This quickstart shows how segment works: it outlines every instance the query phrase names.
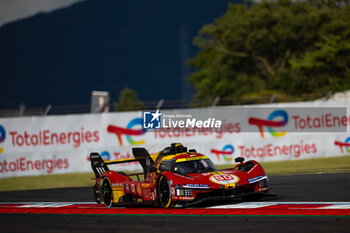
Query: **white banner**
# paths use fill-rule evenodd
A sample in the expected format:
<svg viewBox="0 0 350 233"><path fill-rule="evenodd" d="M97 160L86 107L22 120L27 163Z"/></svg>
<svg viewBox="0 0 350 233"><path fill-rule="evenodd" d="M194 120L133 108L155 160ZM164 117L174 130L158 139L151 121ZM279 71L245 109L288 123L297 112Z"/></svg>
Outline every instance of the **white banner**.
<svg viewBox="0 0 350 233"><path fill-rule="evenodd" d="M179 127L152 129L143 129L143 112L108 113L96 114L83 114L59 116L0 118L0 177L4 177L83 172L91 171L89 156L90 152L99 152L104 159L110 160L132 158L131 147L144 147L151 153L159 151L175 142L179 142L190 149L195 149L211 158L215 164L234 164L234 158L239 156L260 161L281 161L346 155L350 155L350 138L349 131L350 117L347 111L350 103L316 102L296 103L265 105L213 107L196 109L168 110L161 111L163 118L171 119L180 112L199 119L205 119L212 117L222 122L221 127L210 131L197 128L183 128ZM116 165L116 170L133 170L142 168L136 163Z"/></svg>

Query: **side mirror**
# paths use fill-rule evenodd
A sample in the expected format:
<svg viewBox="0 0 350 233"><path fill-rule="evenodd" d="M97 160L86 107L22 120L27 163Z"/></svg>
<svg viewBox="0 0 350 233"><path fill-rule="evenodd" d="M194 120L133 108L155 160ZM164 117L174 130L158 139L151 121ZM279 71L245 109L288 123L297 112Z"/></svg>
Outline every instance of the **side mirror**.
<svg viewBox="0 0 350 233"><path fill-rule="evenodd" d="M238 163L243 163L245 159L242 157L237 157L236 159L235 157L235 162Z"/></svg>

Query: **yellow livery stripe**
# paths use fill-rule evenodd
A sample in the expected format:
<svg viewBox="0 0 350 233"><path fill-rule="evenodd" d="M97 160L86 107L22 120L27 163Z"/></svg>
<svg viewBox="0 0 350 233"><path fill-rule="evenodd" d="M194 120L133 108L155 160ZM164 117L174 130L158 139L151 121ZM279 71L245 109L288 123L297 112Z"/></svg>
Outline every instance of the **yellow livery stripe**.
<svg viewBox="0 0 350 233"><path fill-rule="evenodd" d="M208 157L204 156L198 156L200 157L195 157L185 158L177 159L176 162L180 162L193 161L197 160L208 159Z"/></svg>
<svg viewBox="0 0 350 233"><path fill-rule="evenodd" d="M103 162L106 164L113 164L120 163L135 162L139 160L133 159L121 159L119 160L115 160L107 161L107 160Z"/></svg>

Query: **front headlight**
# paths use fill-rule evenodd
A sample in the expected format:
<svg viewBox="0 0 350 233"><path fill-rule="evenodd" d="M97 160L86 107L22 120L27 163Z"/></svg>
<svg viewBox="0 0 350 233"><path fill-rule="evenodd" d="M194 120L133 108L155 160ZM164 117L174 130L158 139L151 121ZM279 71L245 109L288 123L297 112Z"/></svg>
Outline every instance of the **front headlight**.
<svg viewBox="0 0 350 233"><path fill-rule="evenodd" d="M176 189L176 195L179 196L193 196L193 189L188 189L182 188L180 189Z"/></svg>

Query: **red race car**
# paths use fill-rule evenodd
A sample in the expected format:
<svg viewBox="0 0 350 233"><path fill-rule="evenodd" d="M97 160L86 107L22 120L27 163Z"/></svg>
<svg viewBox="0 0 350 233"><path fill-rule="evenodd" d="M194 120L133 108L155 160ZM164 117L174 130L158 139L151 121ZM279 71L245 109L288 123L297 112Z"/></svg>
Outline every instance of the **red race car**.
<svg viewBox="0 0 350 233"><path fill-rule="evenodd" d="M133 154L136 159L130 159L110 161L103 161L98 153L91 153L90 156L92 168L96 176L96 183L94 187L95 198L97 203L103 203L108 207L119 205L142 204L140 203L155 205L166 208L171 207L179 207L192 205L209 200L231 200L239 197L243 197L266 193L269 190L268 179L264 170L260 164L253 160L244 162L244 158L240 157L236 158L234 162L240 162L234 168L222 170L217 170L211 160L203 154L198 153L192 149L189 150L179 143L174 143L168 147L157 153L150 155L145 148L133 148ZM108 165L132 162L139 161L144 171L141 173L127 174L121 171L113 171L109 170ZM137 181L133 180L130 176L137 176Z"/></svg>

